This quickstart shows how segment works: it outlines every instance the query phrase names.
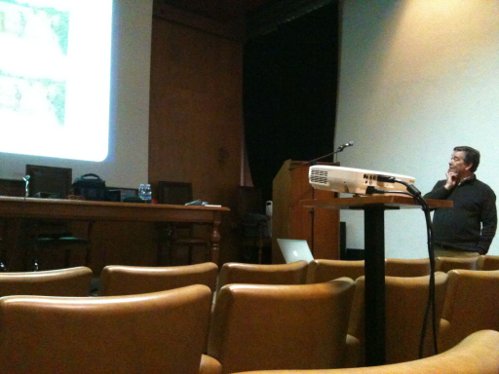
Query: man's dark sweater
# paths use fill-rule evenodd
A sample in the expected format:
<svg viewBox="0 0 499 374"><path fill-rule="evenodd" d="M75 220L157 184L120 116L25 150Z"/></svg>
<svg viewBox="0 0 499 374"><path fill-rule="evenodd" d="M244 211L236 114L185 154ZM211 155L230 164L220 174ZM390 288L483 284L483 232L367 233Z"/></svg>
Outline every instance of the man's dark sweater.
<svg viewBox="0 0 499 374"><path fill-rule="evenodd" d="M473 177L450 190L444 189L445 180L438 181L431 192L427 193L424 197L431 199L448 199L454 202L454 208L444 208L436 210L433 218L434 242L439 245L460 250L479 252L484 255L488 250L496 231L497 224L496 197L492 189L486 184Z"/></svg>

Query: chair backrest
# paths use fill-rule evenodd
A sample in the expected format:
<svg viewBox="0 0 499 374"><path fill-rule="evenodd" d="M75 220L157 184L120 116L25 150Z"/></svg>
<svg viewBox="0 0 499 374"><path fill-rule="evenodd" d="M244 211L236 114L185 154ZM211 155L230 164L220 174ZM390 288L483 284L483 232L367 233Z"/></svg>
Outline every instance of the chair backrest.
<svg viewBox="0 0 499 374"><path fill-rule="evenodd" d="M429 276L411 277L399 277L385 276L385 305L386 321L385 325L386 363L393 363L412 360L419 358L419 347L426 306L428 301L429 281ZM360 365L364 364L364 353L362 349L364 345L365 311L364 307L365 277L359 277L356 281L355 293L352 305L352 311L349 326L348 333L360 341ZM437 327L442 311L447 281L447 274L438 271L435 275L435 294ZM431 320L427 325L424 355L433 354Z"/></svg>
<svg viewBox="0 0 499 374"><path fill-rule="evenodd" d="M430 275L430 262L428 258L414 259L387 258L385 261L385 274L389 276L409 277L413 277L426 275Z"/></svg>
<svg viewBox="0 0 499 374"><path fill-rule="evenodd" d="M3 372L13 373L139 373L199 373L202 352L205 348L210 315L211 291L204 285L194 285L182 288L154 293L124 296L75 298L32 296L8 296L0 299L0 357Z"/></svg>
<svg viewBox="0 0 499 374"><path fill-rule="evenodd" d="M354 280L360 276L364 275L364 260L342 260L320 259L315 259L309 263L306 283L318 283L327 281L341 277L348 277Z"/></svg>
<svg viewBox="0 0 499 374"><path fill-rule="evenodd" d="M219 289L226 284L235 283L266 284L304 284L307 270L307 261L297 261L297 262L286 264L253 264L232 262L224 263L221 268L219 273L217 289Z"/></svg>
<svg viewBox="0 0 499 374"><path fill-rule="evenodd" d="M26 174L30 176L29 183L29 196L34 196L38 194L49 194L50 197L65 198L70 194L72 183L72 168L50 167L51 166L30 165L29 163L26 167Z"/></svg>
<svg viewBox="0 0 499 374"><path fill-rule="evenodd" d="M499 256L491 255L480 255L477 261L477 269L480 270L499 270Z"/></svg>
<svg viewBox="0 0 499 374"><path fill-rule="evenodd" d="M265 214L265 207L262 196L262 193L260 189L252 186L238 186L237 191L237 207L236 212L239 217L242 217L246 214L250 213Z"/></svg>
<svg viewBox="0 0 499 374"><path fill-rule="evenodd" d="M297 369L339 367L342 362L345 347L346 331L354 283L349 277L329 282L301 285L267 285L231 284L223 287L217 296L210 329L207 353L222 363L223 373L231 373L236 371L264 369Z"/></svg>
<svg viewBox="0 0 499 374"><path fill-rule="evenodd" d="M447 272L454 269L465 269L474 270L477 268L478 256L474 257L451 257L439 256L435 258L436 266L437 271Z"/></svg>
<svg viewBox="0 0 499 374"><path fill-rule="evenodd" d="M208 286L212 292L215 290L218 272L218 267L215 263L209 262L199 264L178 266L156 267L150 267L110 265L104 267L100 275L101 283L101 288L100 295L104 296L119 295L123 295L152 292L171 289L194 284L202 284Z"/></svg>
<svg viewBox="0 0 499 374"><path fill-rule="evenodd" d="M316 370L302 371L304 370L264 371L260 371L246 372L246 374L347 374L436 374L453 374L457 373L476 374L497 374L499 371L499 356L496 349L499 345L499 332L492 330L482 330L467 337L456 346L449 350L430 357L401 363L367 367ZM242 372L233 374L243 374Z"/></svg>
<svg viewBox="0 0 499 374"><path fill-rule="evenodd" d="M5 196L11 196L24 197L25 195L25 183L23 180L19 180L7 179L0 178L0 195Z"/></svg>
<svg viewBox="0 0 499 374"><path fill-rule="evenodd" d="M15 295L32 295L55 296L89 296L91 285L91 280L93 273L91 269L87 267L79 267L51 270L31 272L0 272L0 296Z"/></svg>
<svg viewBox="0 0 499 374"><path fill-rule="evenodd" d="M484 329L490 329L499 330L499 270L491 271L469 270L457 269L448 272L448 284L444 307L440 324L440 344L443 349L450 348L472 332Z"/></svg>
<svg viewBox="0 0 499 374"><path fill-rule="evenodd" d="M159 203L172 204L178 204L182 205L193 200L192 184L189 182L160 181L159 181L157 194Z"/></svg>

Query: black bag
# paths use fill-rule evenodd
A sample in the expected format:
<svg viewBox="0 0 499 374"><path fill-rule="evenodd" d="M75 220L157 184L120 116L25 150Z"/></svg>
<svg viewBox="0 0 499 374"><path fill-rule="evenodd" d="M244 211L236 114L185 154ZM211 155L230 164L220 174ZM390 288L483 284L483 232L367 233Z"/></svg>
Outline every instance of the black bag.
<svg viewBox="0 0 499 374"><path fill-rule="evenodd" d="M75 179L72 185L73 187L74 194L83 196L86 200L106 200L106 190L105 181L101 179L98 175L90 173L89 174L85 174Z"/></svg>

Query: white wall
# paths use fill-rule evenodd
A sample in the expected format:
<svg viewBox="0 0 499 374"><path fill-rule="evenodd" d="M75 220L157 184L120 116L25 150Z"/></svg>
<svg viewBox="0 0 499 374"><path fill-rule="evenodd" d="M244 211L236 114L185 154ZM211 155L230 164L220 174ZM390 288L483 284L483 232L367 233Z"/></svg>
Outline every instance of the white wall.
<svg viewBox="0 0 499 374"><path fill-rule="evenodd" d="M149 94L150 66L152 19L152 0L114 0L113 41L113 57L111 86L114 93L111 98L110 119L110 145L108 157L102 162L86 162L45 157L25 156L7 153L0 153L0 178L21 179L25 174L25 164L31 164L73 168L73 178L86 173L95 173L103 178L108 186L121 187L137 187L139 183L147 181L148 177ZM90 149L93 144L87 144Z"/></svg>
<svg viewBox="0 0 499 374"><path fill-rule="evenodd" d="M482 158L477 177L488 184L499 194L498 152L499 126L499 1L493 0L344 0L343 8L340 82L335 140L338 145L350 140L355 141L355 146L338 155L341 165L411 175L416 178L416 186L424 193L431 189L436 180L444 177L452 149L455 145L468 145L481 150ZM427 256L424 217L420 209L386 212L386 256L414 258ZM341 211L342 219L347 221L347 248L363 248L363 213ZM499 239L495 238L489 253L499 255Z"/></svg>

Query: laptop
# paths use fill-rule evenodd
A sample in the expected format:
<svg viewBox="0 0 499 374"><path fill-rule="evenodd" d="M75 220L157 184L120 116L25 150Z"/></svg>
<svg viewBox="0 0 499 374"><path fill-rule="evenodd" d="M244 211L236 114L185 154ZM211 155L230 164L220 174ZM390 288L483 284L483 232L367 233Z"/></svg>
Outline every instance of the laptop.
<svg viewBox="0 0 499 374"><path fill-rule="evenodd" d="M277 241L282 254L286 262L289 263L298 261L303 260L307 262L311 262L314 258L306 240L302 239L287 239L277 238Z"/></svg>

